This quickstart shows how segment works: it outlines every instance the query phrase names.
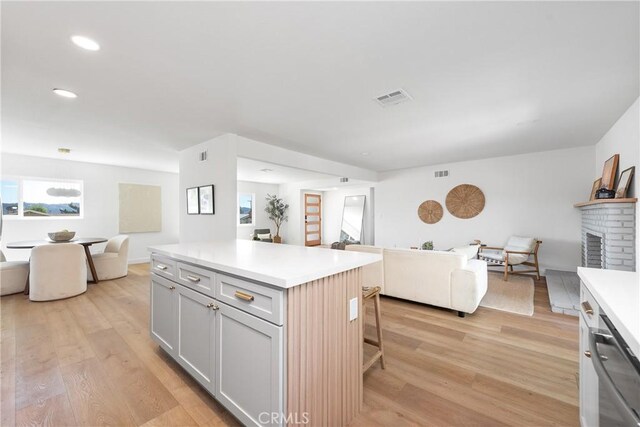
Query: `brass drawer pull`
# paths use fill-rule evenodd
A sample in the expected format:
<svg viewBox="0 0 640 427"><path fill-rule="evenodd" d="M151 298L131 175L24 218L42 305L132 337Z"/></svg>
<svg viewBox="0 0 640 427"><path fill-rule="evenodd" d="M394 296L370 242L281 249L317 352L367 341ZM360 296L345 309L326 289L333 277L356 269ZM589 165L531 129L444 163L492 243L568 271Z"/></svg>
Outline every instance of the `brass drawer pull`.
<svg viewBox="0 0 640 427"><path fill-rule="evenodd" d="M588 301L585 301L581 303L582 308L586 314L591 315L594 313L593 309Z"/></svg>
<svg viewBox="0 0 640 427"><path fill-rule="evenodd" d="M186 278L192 282L196 283L200 282L200 278L195 276L189 275L187 275Z"/></svg>
<svg viewBox="0 0 640 427"><path fill-rule="evenodd" d="M247 301L252 301L254 300L254 296L240 291L236 291L235 293L235 297Z"/></svg>
<svg viewBox="0 0 640 427"><path fill-rule="evenodd" d="M584 355L588 358L591 358L592 357L592 353L591 352L587 350L588 351L584 351Z"/></svg>
<svg viewBox="0 0 640 427"><path fill-rule="evenodd" d="M162 270L167 270L167 266L166 266L162 264L157 264L156 267L157 269Z"/></svg>

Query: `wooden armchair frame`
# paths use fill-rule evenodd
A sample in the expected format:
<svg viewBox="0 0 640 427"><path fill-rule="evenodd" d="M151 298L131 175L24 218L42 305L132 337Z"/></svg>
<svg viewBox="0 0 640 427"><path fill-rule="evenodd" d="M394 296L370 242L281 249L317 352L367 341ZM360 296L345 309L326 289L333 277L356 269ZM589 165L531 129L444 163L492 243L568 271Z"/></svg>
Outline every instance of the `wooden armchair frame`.
<svg viewBox="0 0 640 427"><path fill-rule="evenodd" d="M543 241L539 240L536 240L534 248L531 252L521 251L512 251L506 250L502 247L480 246L478 253L478 259L483 250L501 250L505 252L504 269L504 275L503 280L508 281L508 274L515 275L527 275L535 273L537 280L540 280L540 274L538 256L538 250ZM533 267L532 269L515 271L512 264L509 263L509 254L518 254L529 255L529 257L533 256L533 261L526 261L515 265L523 265ZM495 267L502 268L501 264L494 265L487 263L489 267Z"/></svg>

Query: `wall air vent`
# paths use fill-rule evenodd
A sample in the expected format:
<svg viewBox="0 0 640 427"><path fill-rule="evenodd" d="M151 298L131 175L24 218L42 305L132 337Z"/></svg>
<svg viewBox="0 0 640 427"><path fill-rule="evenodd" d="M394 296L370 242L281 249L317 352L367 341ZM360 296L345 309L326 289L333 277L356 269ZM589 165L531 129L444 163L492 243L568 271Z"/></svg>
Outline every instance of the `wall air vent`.
<svg viewBox="0 0 640 427"><path fill-rule="evenodd" d="M346 177L342 177L341 179L340 177L340 182L343 183L347 183L349 180L350 179Z"/></svg>
<svg viewBox="0 0 640 427"><path fill-rule="evenodd" d="M199 153L199 160L202 161L206 161L207 159L207 152L206 150L204 151Z"/></svg>
<svg viewBox="0 0 640 427"><path fill-rule="evenodd" d="M435 171L434 174L435 178L449 177L449 171L447 170L443 170L441 171Z"/></svg>
<svg viewBox="0 0 640 427"><path fill-rule="evenodd" d="M390 93L379 96L375 98L375 101L381 106L386 108L387 107L399 104L400 103L408 101L412 99L408 93L402 89L398 89Z"/></svg>

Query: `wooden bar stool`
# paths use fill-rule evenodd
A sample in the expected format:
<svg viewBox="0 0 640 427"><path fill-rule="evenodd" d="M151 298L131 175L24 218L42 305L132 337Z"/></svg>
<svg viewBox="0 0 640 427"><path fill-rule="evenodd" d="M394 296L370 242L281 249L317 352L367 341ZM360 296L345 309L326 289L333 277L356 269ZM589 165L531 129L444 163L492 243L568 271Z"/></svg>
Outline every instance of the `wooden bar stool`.
<svg viewBox="0 0 640 427"><path fill-rule="evenodd" d="M382 333L380 307L380 293L381 289L378 285L374 287L362 287L363 309L363 316L365 315L365 304L368 299L373 299L374 304L376 327L377 337L377 341L365 337L363 341L378 348L378 351L367 361L363 365L363 373L373 365L379 358L382 369L385 369L385 365L383 348ZM365 326L365 319L363 318L363 331Z"/></svg>

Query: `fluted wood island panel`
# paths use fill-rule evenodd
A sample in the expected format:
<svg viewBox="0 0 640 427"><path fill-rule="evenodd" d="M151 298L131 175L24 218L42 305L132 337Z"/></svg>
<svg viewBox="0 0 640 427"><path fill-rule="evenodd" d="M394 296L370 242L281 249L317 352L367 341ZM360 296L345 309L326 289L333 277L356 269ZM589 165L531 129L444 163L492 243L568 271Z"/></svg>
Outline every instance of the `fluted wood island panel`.
<svg viewBox="0 0 640 427"><path fill-rule="evenodd" d="M345 302L361 296L361 267L297 286L288 290L287 299L287 399L287 411L292 417L288 425L293 425L305 416L311 426L346 426L362 409L362 315L349 322L349 307Z"/></svg>

